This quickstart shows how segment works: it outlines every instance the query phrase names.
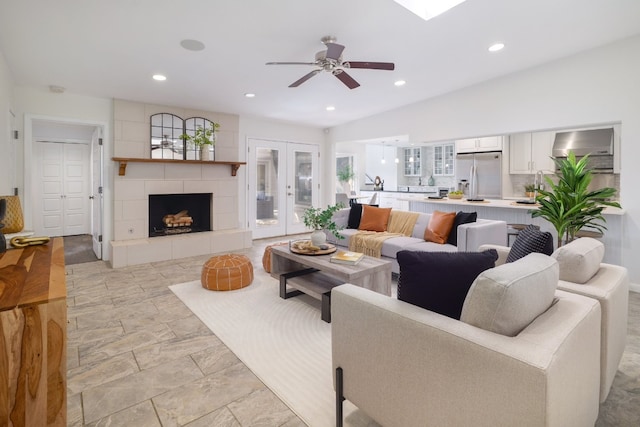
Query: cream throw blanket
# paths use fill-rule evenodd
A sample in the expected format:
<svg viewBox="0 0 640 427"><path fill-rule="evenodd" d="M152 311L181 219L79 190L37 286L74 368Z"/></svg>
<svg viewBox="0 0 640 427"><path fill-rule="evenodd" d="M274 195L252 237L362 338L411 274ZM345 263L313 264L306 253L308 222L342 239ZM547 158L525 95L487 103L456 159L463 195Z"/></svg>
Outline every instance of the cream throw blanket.
<svg viewBox="0 0 640 427"><path fill-rule="evenodd" d="M403 236L411 236L413 229L420 213L413 212L395 211L392 210L386 232L364 231L360 231L351 237L349 243L349 251L363 253L369 256L380 258L382 245L386 239Z"/></svg>

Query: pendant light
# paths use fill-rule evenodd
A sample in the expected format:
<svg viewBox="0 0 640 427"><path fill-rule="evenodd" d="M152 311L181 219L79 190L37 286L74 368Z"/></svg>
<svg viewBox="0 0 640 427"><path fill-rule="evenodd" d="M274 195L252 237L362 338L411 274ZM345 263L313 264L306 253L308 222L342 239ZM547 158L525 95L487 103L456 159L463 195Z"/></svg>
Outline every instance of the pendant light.
<svg viewBox="0 0 640 427"><path fill-rule="evenodd" d="M385 158L384 145L384 140L382 143L382 155L381 164L385 164L386 162Z"/></svg>

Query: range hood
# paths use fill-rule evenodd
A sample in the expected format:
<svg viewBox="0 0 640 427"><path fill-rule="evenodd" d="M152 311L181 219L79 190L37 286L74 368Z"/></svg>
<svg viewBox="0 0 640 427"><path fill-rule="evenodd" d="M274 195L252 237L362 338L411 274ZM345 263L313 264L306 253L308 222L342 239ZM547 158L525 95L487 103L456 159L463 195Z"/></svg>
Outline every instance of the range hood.
<svg viewBox="0 0 640 427"><path fill-rule="evenodd" d="M570 150L578 157L583 156L588 154L592 156L613 156L613 128L606 128L604 129L587 130L567 132L560 132L556 133L552 153L553 157L567 157Z"/></svg>

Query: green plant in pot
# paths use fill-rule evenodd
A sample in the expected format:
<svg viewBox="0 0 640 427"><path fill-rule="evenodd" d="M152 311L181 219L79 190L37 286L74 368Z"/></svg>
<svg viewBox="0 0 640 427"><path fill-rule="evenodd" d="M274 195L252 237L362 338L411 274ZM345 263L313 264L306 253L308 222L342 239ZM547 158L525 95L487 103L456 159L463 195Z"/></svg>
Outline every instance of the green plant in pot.
<svg viewBox="0 0 640 427"><path fill-rule="evenodd" d="M207 128L201 126L197 126L194 135L184 134L179 136L188 142L193 143L200 153L200 160L211 160L209 146L214 145L216 140L215 133L221 126L217 123L211 122L211 126Z"/></svg>
<svg viewBox="0 0 640 427"><path fill-rule="evenodd" d="M342 184L344 191L349 195L351 190L350 187L350 182L355 176L352 167L349 165L347 165L339 171L338 171L337 175L338 179Z"/></svg>
<svg viewBox="0 0 640 427"><path fill-rule="evenodd" d="M535 184L528 183L530 184L524 184L525 195L528 197L534 197L535 191L536 189Z"/></svg>
<svg viewBox="0 0 640 427"><path fill-rule="evenodd" d="M532 217L542 217L550 222L556 230L558 235L558 248L562 245L563 239L565 243L574 240L577 232L584 227L601 232L606 231L605 220L602 212L606 206L610 206L620 208L620 203L608 200L616 194L616 189L608 187L590 191L588 187L592 179L592 172L588 167L588 154L578 161L572 151L566 159L554 159L558 173L558 184L554 183L549 177L545 177L549 190L538 189L538 195L536 200L540 205L539 209L530 211Z"/></svg>
<svg viewBox="0 0 640 427"><path fill-rule="evenodd" d="M339 228L332 218L334 213L344 207L341 203L331 206L330 205L325 209L310 207L304 211L302 220L305 226L314 230L311 236L311 241L314 246L320 246L326 242L326 236L323 230L329 230L336 238L340 239L344 238L339 234L340 226Z"/></svg>

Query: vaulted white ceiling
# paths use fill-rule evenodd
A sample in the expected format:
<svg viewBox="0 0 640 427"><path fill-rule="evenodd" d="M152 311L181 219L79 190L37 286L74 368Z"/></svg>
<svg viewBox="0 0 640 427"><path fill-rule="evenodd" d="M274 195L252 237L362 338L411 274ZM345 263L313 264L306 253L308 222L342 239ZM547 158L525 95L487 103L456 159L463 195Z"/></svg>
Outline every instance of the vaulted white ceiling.
<svg viewBox="0 0 640 427"><path fill-rule="evenodd" d="M0 48L18 85L47 88L51 85L64 87L67 92L271 118L320 127L329 127L433 97L640 33L640 0L469 0L433 20L424 21L391 0L106 0L0 0ZM319 39L330 34L345 46L344 60L395 62L395 71L352 70L348 73L362 85L351 91L330 73L321 73L295 89L287 86L314 68L305 65L265 66L268 61L313 62L315 52L324 49ZM205 49L198 52L185 50L179 43L186 38L204 42ZM489 54L487 48L497 40L506 44L504 51ZM150 77L158 72L167 76L166 82L156 82ZM394 81L401 79L408 83L396 88ZM247 92L256 93L255 99L245 98ZM336 111L325 111L330 104Z"/></svg>

